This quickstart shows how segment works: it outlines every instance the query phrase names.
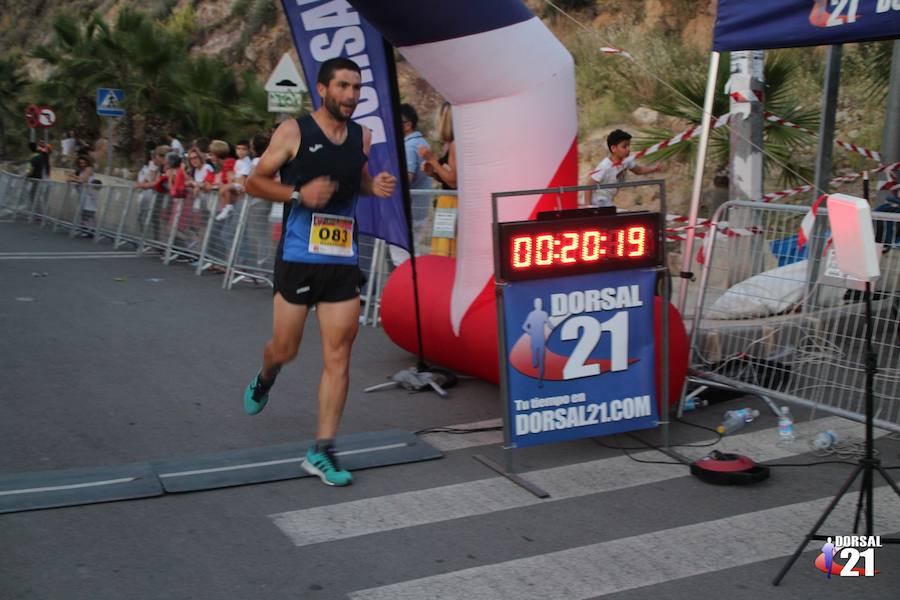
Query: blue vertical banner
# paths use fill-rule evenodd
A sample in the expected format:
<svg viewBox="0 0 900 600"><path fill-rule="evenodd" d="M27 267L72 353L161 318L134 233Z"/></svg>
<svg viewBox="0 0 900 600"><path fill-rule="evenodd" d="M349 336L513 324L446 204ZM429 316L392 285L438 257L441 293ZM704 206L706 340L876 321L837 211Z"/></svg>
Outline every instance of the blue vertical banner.
<svg viewBox="0 0 900 600"><path fill-rule="evenodd" d="M509 440L516 448L655 427L659 423L655 392L654 309L655 270L632 269L564 277L510 282L503 291Z"/></svg>
<svg viewBox="0 0 900 600"><path fill-rule="evenodd" d="M362 72L362 88L359 102L353 116L354 121L372 130L372 140L369 153L368 168L372 176L384 170L399 178L406 172L401 167L394 132L396 125L392 105L387 61L394 59L386 56L383 39L376 29L363 19L346 0L283 0L283 5L311 96L313 106L317 109L322 103L315 84L319 68L324 61L338 57L346 57L358 64ZM390 243L409 249L408 230L402 196L402 188L399 184L393 195L388 199L360 196L356 216L360 232L380 238Z"/></svg>

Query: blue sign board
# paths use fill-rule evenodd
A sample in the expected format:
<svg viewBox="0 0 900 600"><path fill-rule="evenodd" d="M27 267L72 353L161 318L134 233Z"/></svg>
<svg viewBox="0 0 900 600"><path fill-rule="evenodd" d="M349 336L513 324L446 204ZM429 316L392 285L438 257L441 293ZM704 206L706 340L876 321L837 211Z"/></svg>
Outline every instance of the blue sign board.
<svg viewBox="0 0 900 600"><path fill-rule="evenodd" d="M656 271L652 269L630 269L562 277L508 282L503 291L503 308L508 422L508 440L515 448L655 427L659 423L655 391L654 316L654 295Z"/></svg>
<svg viewBox="0 0 900 600"><path fill-rule="evenodd" d="M124 91L121 89L107 88L98 88L96 98L97 113L99 116L114 117L120 117L125 115L124 100Z"/></svg>

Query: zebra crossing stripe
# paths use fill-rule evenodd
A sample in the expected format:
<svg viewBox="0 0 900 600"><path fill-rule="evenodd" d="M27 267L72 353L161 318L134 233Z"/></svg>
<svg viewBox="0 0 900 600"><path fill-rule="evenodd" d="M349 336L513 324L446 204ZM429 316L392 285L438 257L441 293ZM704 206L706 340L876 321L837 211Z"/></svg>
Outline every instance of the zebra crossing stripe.
<svg viewBox="0 0 900 600"><path fill-rule="evenodd" d="M529 472L524 475L528 480L549 492L552 498L541 500L504 478L498 477L269 515L276 526L298 546L327 542L398 529L435 523L616 490L683 477L688 474L688 469L670 465L637 464L624 455L587 462ZM725 437L718 450L746 454L760 462L776 460L810 451L810 447L801 440L788 447L776 446L777 431L774 427L748 433ZM809 439L819 431L831 429L843 439L862 436L863 426L838 417L828 417L794 425L798 437ZM678 448L689 458L696 459L708 453L709 448ZM637 456L670 459L656 450L633 454ZM875 435L885 435L879 429Z"/></svg>
<svg viewBox="0 0 900 600"><path fill-rule="evenodd" d="M790 555L832 498L829 497L600 543L353 592L348 596L353 600L470 600L545 600L549 598L565 598L569 600L586 600L634 589ZM900 511L896 508L897 498L886 485L874 492L876 508L884 508L874 516L877 529L883 536L900 530ZM857 494L847 494L828 520L828 531L851 532ZM813 542L806 548L813 551L822 545Z"/></svg>

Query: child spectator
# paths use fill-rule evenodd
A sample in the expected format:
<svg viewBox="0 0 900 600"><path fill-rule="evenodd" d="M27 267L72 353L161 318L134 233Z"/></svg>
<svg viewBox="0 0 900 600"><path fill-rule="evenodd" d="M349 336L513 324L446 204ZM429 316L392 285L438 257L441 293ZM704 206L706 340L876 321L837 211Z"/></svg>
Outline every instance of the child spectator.
<svg viewBox="0 0 900 600"><path fill-rule="evenodd" d="M249 155L250 151L248 140L240 140L235 147L235 151L237 155L237 159L233 164L233 177L229 183L220 189L220 205L223 205L222 211L216 216L217 220L223 220L228 218L232 213L236 201L240 198L244 191L244 184L251 171L252 164L252 160ZM223 169L228 169L228 165L223 163Z"/></svg>
<svg viewBox="0 0 900 600"><path fill-rule="evenodd" d="M79 192L79 226L80 232L78 237L93 237L93 234L89 233L87 229L96 227L97 196L97 186L91 185L95 183L93 177L93 164L91 158L87 155L81 155L76 160L75 172L69 176L68 181L76 184Z"/></svg>
<svg viewBox="0 0 900 600"><path fill-rule="evenodd" d="M590 175L591 179L599 184L608 184L623 183L626 178L626 171L629 170L636 174L644 174L660 172L663 168L659 165L651 166L637 166L635 160L630 155L630 141L633 136L622 130L616 129L607 136L607 144L610 155L602 160ZM618 190L614 188L590 190L591 196L585 190L581 206L592 206L597 207L614 206L613 200Z"/></svg>
<svg viewBox="0 0 900 600"><path fill-rule="evenodd" d="M221 221L227 219L231 211L225 212L225 206L223 203L223 195L222 188L226 186L230 181L232 177L232 173L228 170L229 164L225 162L229 160L230 148L227 142L220 140L213 140L209 146L209 160L213 169L212 175L205 180L203 191L214 191L218 193L219 197L219 213L216 217L216 220ZM229 162L233 170L233 158Z"/></svg>

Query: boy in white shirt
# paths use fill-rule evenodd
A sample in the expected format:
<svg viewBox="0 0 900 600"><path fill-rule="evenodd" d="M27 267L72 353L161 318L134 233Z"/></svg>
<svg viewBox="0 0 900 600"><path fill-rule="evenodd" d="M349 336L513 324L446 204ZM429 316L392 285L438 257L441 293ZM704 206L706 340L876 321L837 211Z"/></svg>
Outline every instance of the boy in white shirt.
<svg viewBox="0 0 900 600"><path fill-rule="evenodd" d="M626 171L630 171L636 174L644 174L660 172L663 168L659 165L649 166L637 166L635 160L630 155L630 141L633 136L622 130L616 129L607 136L607 144L610 155L599 163L596 169L590 173L590 178L598 184L608 184L623 183L626 178ZM613 199L618 190L614 188L598 189L585 191L580 205L598 207L614 206Z"/></svg>
<svg viewBox="0 0 900 600"><path fill-rule="evenodd" d="M251 172L252 164L252 160L249 155L250 149L248 140L239 140L235 146L235 151L238 157L234 166L234 178L228 185L221 188L219 193L220 203L223 207L215 219L220 220L226 220L231 214L236 202L244 192L244 185Z"/></svg>

